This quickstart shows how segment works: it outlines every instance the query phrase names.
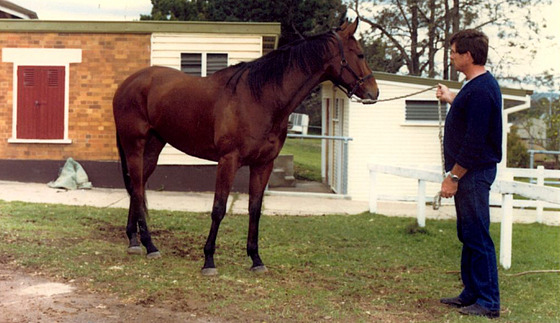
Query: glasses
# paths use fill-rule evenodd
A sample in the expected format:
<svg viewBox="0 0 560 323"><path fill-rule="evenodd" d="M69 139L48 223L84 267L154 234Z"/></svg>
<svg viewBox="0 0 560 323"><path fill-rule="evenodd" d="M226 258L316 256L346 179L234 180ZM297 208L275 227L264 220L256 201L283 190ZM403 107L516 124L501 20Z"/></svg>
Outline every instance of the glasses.
<svg viewBox="0 0 560 323"><path fill-rule="evenodd" d="M452 49L451 48L450 53L452 55L461 54L465 54L464 53L460 53Z"/></svg>

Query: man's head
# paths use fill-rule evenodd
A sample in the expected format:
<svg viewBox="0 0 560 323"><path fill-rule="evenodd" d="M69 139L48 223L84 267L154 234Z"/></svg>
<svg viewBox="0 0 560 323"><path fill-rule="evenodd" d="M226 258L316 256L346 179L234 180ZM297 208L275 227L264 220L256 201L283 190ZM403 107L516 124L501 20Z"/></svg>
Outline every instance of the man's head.
<svg viewBox="0 0 560 323"><path fill-rule="evenodd" d="M452 54L458 54L462 55L470 52L474 65L479 65L483 66L487 63L488 45L488 37L483 32L472 29L466 29L453 34L450 40L450 43L452 47Z"/></svg>

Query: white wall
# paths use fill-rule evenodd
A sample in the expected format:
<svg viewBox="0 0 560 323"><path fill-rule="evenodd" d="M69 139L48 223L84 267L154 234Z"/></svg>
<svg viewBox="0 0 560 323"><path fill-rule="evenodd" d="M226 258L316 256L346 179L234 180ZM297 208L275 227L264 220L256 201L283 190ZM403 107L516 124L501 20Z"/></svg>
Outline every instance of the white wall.
<svg viewBox="0 0 560 323"><path fill-rule="evenodd" d="M438 122L417 122L413 123L405 121L405 99L435 100L435 89L404 99L377 103L373 105L364 105L352 101L349 108L349 136L354 139L350 143L349 154L350 158L349 171L348 194L355 200L369 200L369 171L366 164L373 162L384 164L397 165L427 166L431 168L440 169L441 165L440 145L438 135L439 131ZM404 196L416 197L417 184L415 180L405 179L389 175L378 174L377 181L381 198L396 198ZM427 86L398 83L377 80L379 87L383 89L383 98L389 98L411 93L427 88ZM427 189L428 196L435 195L439 190L439 186L435 184L428 184Z"/></svg>

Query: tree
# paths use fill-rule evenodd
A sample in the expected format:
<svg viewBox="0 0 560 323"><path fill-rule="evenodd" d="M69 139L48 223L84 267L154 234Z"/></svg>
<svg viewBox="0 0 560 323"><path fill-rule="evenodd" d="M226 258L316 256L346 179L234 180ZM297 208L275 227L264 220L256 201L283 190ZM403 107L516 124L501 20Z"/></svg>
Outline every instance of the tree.
<svg viewBox="0 0 560 323"><path fill-rule="evenodd" d="M528 149L543 149L551 151L560 151L560 94L551 92L546 93L535 93L531 98L531 108L517 113L513 114L510 120L516 125L515 130L522 129L528 138L529 142ZM560 168L558 155L552 155L555 164L553 168ZM514 128L510 131L514 133Z"/></svg>
<svg viewBox="0 0 560 323"><path fill-rule="evenodd" d="M383 71L389 73L397 73L403 64L403 60L402 55L380 39L375 39L366 36L361 38L360 42L364 50L364 54L369 67L375 71Z"/></svg>
<svg viewBox="0 0 560 323"><path fill-rule="evenodd" d="M165 20L188 21L196 21L205 20L205 13L206 1L202 0L151 0L152 4L152 10L151 15L141 15L140 20Z"/></svg>
<svg viewBox="0 0 560 323"><path fill-rule="evenodd" d="M478 29L487 26L496 29L499 40L505 41L507 46L518 49L527 49L526 43L536 41L541 24L533 21L531 15L527 14L522 21L531 33L520 35L520 28L514 27L521 22L516 20L516 13L541 3L550 3L550 0L350 0L349 7L356 12L357 16L371 26L371 35L379 36L398 51L403 60L403 65L410 75L425 75L432 77L441 74L444 79L458 80L458 74L449 63L449 39L451 35L461 29L472 28ZM496 69L508 72L506 66L516 59L512 52L492 63ZM437 53L442 51L442 64L437 67Z"/></svg>
<svg viewBox="0 0 560 323"><path fill-rule="evenodd" d="M540 104L544 105L547 113L544 119L546 124L546 136L547 140L545 144L545 149L552 151L560 151L560 100L558 95L554 96L549 96L548 98L540 100ZM554 168L556 169L560 168L559 159L559 155L554 155Z"/></svg>
<svg viewBox="0 0 560 323"><path fill-rule="evenodd" d="M140 16L142 20L183 20L206 21L234 21L257 22L280 22L282 31L279 44L282 45L301 38L305 35L317 34L339 26L345 18L347 7L339 0L292 0L280 1L258 0L249 1L239 0L152 0L152 14Z"/></svg>
<svg viewBox="0 0 560 323"><path fill-rule="evenodd" d="M512 126L507 136L507 166L517 168L528 168L529 164L529 156L526 145L517 133L517 126Z"/></svg>

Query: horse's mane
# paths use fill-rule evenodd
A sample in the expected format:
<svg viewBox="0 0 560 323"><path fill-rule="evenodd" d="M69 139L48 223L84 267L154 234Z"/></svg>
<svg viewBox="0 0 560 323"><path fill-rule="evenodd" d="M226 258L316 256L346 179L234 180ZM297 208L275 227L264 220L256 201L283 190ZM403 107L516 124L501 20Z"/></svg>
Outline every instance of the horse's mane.
<svg viewBox="0 0 560 323"><path fill-rule="evenodd" d="M231 68L236 70L227 82L227 86L232 88L234 92L243 74L248 71L247 81L254 99L261 99L263 86L273 83L280 87L283 82L285 73L293 69L298 69L307 74L315 73L323 67L325 57L329 54L329 43L334 39L331 33L325 33L293 42L271 52L260 58L250 62L243 62L233 66Z"/></svg>

